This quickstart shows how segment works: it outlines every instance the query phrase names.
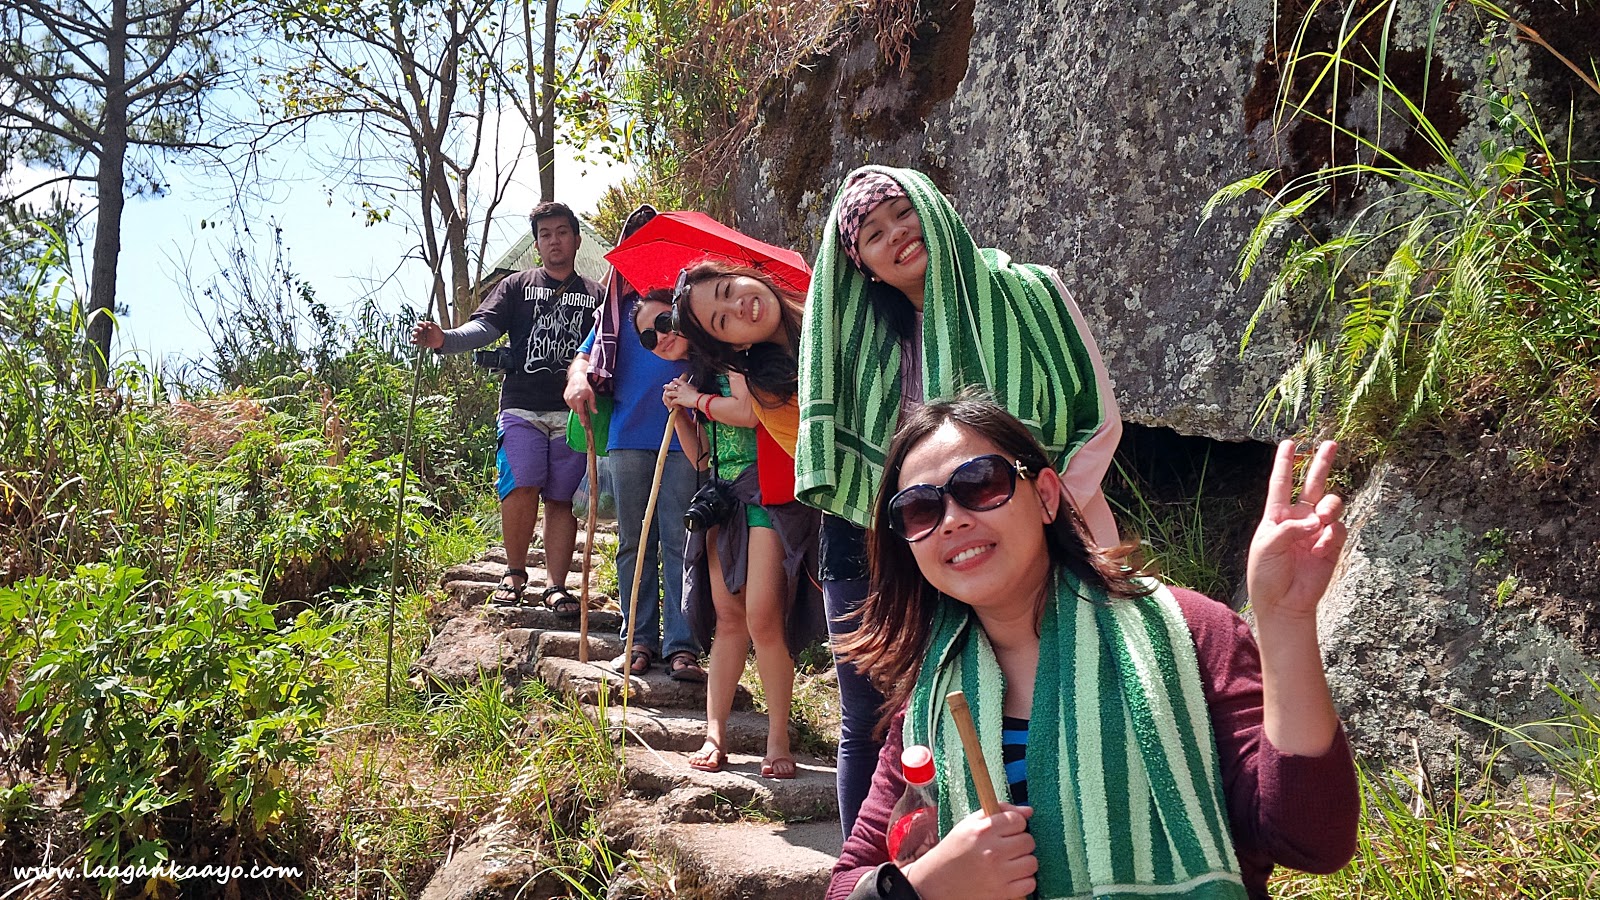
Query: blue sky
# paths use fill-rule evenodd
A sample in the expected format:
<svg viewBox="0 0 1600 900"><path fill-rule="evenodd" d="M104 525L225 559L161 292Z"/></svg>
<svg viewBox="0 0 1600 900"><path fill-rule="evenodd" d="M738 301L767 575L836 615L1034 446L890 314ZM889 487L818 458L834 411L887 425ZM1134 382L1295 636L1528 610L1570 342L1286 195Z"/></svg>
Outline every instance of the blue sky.
<svg viewBox="0 0 1600 900"><path fill-rule="evenodd" d="M338 133L329 133L266 163L275 176L266 198L250 203L252 228L265 269L271 250L271 225L282 226L292 269L315 288L318 296L334 313L348 313L374 294L384 308L393 309L426 295L430 275L420 261L403 259L419 241L397 212L392 221L367 226L360 211L361 198L311 164L312 155L340 140ZM234 220L228 208L232 188L226 173L181 160L163 166L171 188L164 196L130 198L123 215L118 295L129 311L119 324L115 356L133 352L157 359L175 355L196 356L209 349L209 342L188 306L179 282L187 280L197 292L215 273L234 237ZM558 147L557 196L582 215L592 212L605 188L628 174L626 170L576 162L570 148ZM537 200L536 173L529 153L499 209L487 256L494 259L525 232L527 212ZM83 245L78 271L87 270L92 245ZM518 135L505 138L513 146L525 145Z"/></svg>

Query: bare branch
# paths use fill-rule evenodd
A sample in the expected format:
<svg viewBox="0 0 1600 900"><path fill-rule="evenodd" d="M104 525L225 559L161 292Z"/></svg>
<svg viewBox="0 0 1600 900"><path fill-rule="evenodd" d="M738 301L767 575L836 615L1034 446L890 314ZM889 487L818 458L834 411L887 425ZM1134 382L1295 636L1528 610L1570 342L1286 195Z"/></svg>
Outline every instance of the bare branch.
<svg viewBox="0 0 1600 900"><path fill-rule="evenodd" d="M7 205L19 202L30 195L47 187L65 183L94 183L96 179L89 176L67 173L44 180L29 187L16 194L6 197L0 198L0 205Z"/></svg>
<svg viewBox="0 0 1600 900"><path fill-rule="evenodd" d="M11 117L23 120L35 128L51 135L81 149L89 149L98 144L103 136L97 131L86 127L64 106L57 111L58 115L69 120L71 127L81 129L81 134L74 134L45 119L12 104L0 102L0 117ZM51 98L51 105L59 106Z"/></svg>
<svg viewBox="0 0 1600 900"><path fill-rule="evenodd" d="M105 33L91 30L61 29L60 24L71 20L55 16L50 10L42 8L36 12L29 12L32 23L46 29L59 43L68 52L79 60L103 82L107 75L106 70L86 53L85 48L93 45L103 46L108 38ZM77 36L68 35L67 31L75 32ZM32 6L30 0L20 0Z"/></svg>
<svg viewBox="0 0 1600 900"><path fill-rule="evenodd" d="M8 4L27 17L42 25L66 25L68 30L78 34L92 42L103 43L109 26L102 20L92 24L73 17L58 5L44 0L8 0ZM72 40L72 45L80 42Z"/></svg>

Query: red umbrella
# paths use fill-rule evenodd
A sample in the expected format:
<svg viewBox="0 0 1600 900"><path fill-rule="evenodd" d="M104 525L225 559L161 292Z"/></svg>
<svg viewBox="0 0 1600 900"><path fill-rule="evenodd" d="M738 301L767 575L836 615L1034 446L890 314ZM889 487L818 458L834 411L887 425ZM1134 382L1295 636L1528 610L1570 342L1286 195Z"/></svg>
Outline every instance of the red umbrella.
<svg viewBox="0 0 1600 900"><path fill-rule="evenodd" d="M642 293L657 288L673 288L681 270L708 259L732 263L758 269L788 288L802 295L808 291L811 271L799 253L759 241L720 223L703 213L688 211L661 212L620 243L605 257L628 283Z"/></svg>

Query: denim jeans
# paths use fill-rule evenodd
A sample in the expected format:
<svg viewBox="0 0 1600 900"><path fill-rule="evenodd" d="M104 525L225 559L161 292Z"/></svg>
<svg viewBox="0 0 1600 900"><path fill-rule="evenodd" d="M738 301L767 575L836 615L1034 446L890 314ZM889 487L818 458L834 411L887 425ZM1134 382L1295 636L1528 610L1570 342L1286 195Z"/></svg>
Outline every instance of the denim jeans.
<svg viewBox="0 0 1600 900"><path fill-rule="evenodd" d="M875 687L850 664L836 660L842 718L837 760L836 782L842 830L847 840L869 791L881 748L873 733L884 698ZM821 580L830 637L835 640L855 627L837 620L855 612L864 600L868 591L865 551L865 531L833 516L824 516L821 532Z"/></svg>
<svg viewBox="0 0 1600 900"><path fill-rule="evenodd" d="M697 486L694 468L681 452L671 452L664 469L653 525L645 546L645 562L638 604L638 626L633 642L659 657L683 650L699 653L682 610L683 558L687 535L683 525L683 514ZM618 599L624 619L624 638L631 623L626 621L631 601L642 524L654 472L656 453L648 450L614 450L609 453L616 499L619 542L617 555Z"/></svg>

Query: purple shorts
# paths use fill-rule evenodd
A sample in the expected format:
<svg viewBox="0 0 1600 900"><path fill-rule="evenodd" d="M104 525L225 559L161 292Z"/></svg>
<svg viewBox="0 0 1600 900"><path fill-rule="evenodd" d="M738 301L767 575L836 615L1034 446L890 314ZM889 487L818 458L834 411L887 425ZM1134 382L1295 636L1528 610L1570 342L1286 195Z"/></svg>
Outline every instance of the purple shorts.
<svg viewBox="0 0 1600 900"><path fill-rule="evenodd" d="M498 497L503 500L513 489L529 487L539 488L544 499L560 503L570 502L585 472L586 456L568 447L565 435L565 413L543 415L544 421L536 423L514 413L501 411L498 422ZM559 428L554 424L558 417L561 423Z"/></svg>

